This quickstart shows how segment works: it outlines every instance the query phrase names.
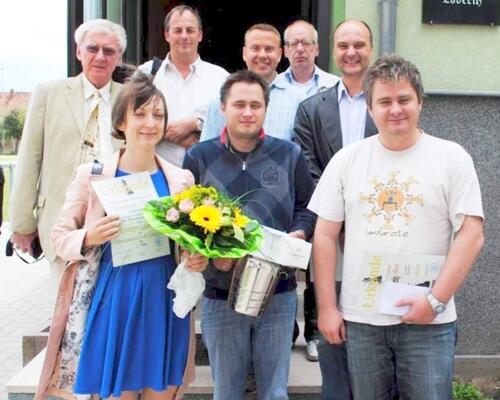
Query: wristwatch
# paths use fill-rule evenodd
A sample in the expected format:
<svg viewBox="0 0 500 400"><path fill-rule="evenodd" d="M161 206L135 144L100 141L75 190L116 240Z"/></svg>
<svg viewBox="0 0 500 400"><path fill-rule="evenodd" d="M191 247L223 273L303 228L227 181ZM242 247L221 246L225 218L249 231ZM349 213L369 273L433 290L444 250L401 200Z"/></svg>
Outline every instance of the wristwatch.
<svg viewBox="0 0 500 400"><path fill-rule="evenodd" d="M439 314L445 311L446 307L446 305L438 300L439 299L436 299L432 293L429 293L427 296L427 300L428 300L434 312L434 313Z"/></svg>

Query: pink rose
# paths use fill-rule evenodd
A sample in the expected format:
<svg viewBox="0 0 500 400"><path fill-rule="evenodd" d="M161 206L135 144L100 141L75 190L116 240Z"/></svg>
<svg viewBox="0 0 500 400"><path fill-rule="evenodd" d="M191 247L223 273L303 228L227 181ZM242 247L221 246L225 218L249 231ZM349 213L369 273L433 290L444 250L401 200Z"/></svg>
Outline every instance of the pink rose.
<svg viewBox="0 0 500 400"><path fill-rule="evenodd" d="M179 218L180 214L178 210L172 207L173 208L168 209L165 217L167 221L172 222L177 222Z"/></svg>
<svg viewBox="0 0 500 400"><path fill-rule="evenodd" d="M202 201L204 202L202 204L206 206L214 206L215 204L214 200L210 198L206 198L206 199Z"/></svg>
<svg viewBox="0 0 500 400"><path fill-rule="evenodd" d="M179 204L179 210L184 213L189 213L194 209L194 205L192 201L189 199L183 199Z"/></svg>

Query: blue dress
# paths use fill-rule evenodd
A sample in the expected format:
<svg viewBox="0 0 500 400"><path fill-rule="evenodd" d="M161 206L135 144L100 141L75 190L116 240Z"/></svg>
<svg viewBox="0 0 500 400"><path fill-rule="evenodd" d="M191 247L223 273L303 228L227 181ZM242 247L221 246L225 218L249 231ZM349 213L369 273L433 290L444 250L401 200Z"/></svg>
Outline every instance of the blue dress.
<svg viewBox="0 0 500 400"><path fill-rule="evenodd" d="M186 363L189 343L189 315L182 319L178 318L172 311L174 292L165 288L175 268L174 260L170 255L115 268L112 263L111 246L106 244L102 257L99 274L87 320L85 333L78 366L74 390L76 394L98 394L102 397L121 396L123 391L133 391L150 388L156 391L166 390L168 385L181 386ZM168 184L161 170L151 175L155 187L159 196L169 195ZM128 174L117 169L116 177Z"/></svg>

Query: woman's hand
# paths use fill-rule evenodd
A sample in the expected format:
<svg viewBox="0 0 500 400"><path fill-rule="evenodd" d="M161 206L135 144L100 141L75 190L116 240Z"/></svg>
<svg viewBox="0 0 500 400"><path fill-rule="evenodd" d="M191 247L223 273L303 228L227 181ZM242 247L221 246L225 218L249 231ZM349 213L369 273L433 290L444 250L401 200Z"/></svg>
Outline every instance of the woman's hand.
<svg viewBox="0 0 500 400"><path fill-rule="evenodd" d="M219 271L226 272L230 271L233 267L237 260L238 259L224 258L217 258L213 260L214 267L215 266Z"/></svg>
<svg viewBox="0 0 500 400"><path fill-rule="evenodd" d="M208 258L198 253L191 255L187 250L183 250L183 257L186 261L186 269L193 272L203 272L206 268L208 264Z"/></svg>
<svg viewBox="0 0 500 400"><path fill-rule="evenodd" d="M106 216L98 220L94 227L88 230L83 243L83 247L91 247L100 245L106 242L114 239L118 235L120 223L119 217L115 215L109 215L111 216Z"/></svg>

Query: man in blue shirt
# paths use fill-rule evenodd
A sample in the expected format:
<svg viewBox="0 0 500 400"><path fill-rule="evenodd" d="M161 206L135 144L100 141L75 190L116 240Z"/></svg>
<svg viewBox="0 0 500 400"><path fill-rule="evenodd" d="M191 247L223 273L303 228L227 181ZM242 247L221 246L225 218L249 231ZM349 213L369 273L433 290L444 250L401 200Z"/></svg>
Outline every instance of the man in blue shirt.
<svg viewBox="0 0 500 400"><path fill-rule="evenodd" d="M281 59L282 52L281 47L281 38L279 33L273 26L266 24L255 24L245 32L245 44L243 50L243 57L248 69L262 77L268 84L270 88L270 99L264 123L264 129L268 134L281 139L292 140L294 120L298 105L304 97L299 90L278 76L276 69ZM201 135L200 141L211 139L220 135L225 122L220 107L219 97L217 96L211 101Z"/></svg>
<svg viewBox="0 0 500 400"><path fill-rule="evenodd" d="M294 130L294 140L303 148L312 177L316 184L333 155L343 147L377 133L377 129L368 113L362 86L363 80L369 66L372 53L372 33L367 24L356 20L347 20L338 25L334 33L334 44L333 49L335 62L342 75L337 84L332 87L309 98L300 104L297 114ZM344 344L330 344L321 337L318 349L320 365L323 379L322 398L336 400L348 400L352 398L347 365L347 352ZM316 312L314 289L312 285L308 285L304 298L305 314ZM341 271L337 270L338 294L340 291Z"/></svg>
<svg viewBox="0 0 500 400"><path fill-rule="evenodd" d="M308 97L334 86L338 81L339 77L324 71L315 65L315 59L319 56L318 33L312 24L304 20L297 20L291 24L285 29L284 34L285 47L284 48L285 57L289 60L290 66L286 71L280 74L288 82L298 89L302 91L305 96Z"/></svg>

